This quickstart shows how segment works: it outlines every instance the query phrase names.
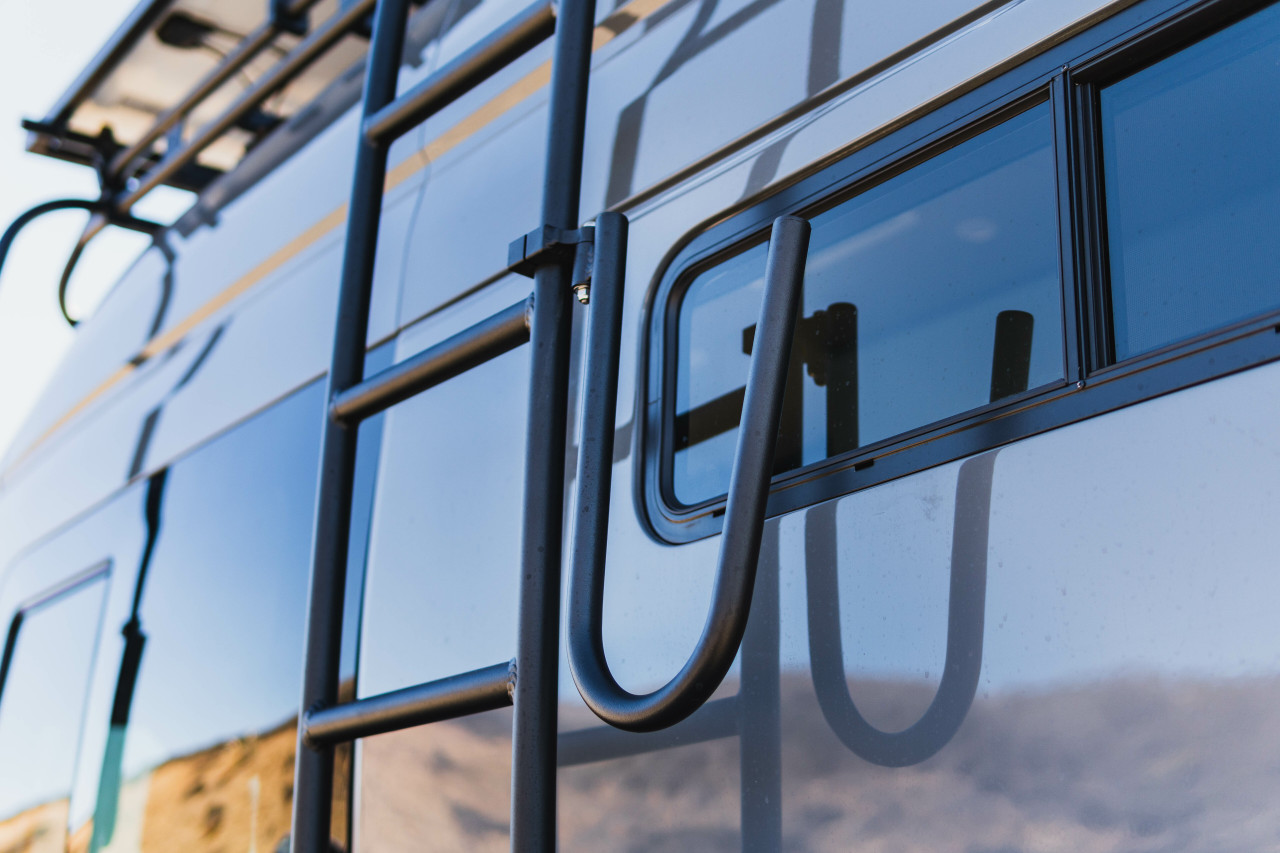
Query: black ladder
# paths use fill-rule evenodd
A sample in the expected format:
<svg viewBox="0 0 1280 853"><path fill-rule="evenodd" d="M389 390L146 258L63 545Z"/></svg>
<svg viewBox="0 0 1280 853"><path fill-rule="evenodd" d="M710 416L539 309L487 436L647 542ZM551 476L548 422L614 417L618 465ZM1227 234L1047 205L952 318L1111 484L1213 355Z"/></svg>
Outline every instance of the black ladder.
<svg viewBox="0 0 1280 853"><path fill-rule="evenodd" d="M578 535L569 637L575 679L592 709L614 727L651 730L675 724L702 705L730 666L742 637L750 604L808 236L808 222L787 216L775 223L762 310L731 486L717 593L700 648L680 676L656 694L639 698L620 691L607 669L600 640L600 616L627 222L619 213L603 212L591 227L577 227L586 100L593 34L594 0L538 0L463 55L396 98L396 85L410 0L377 0L345 247L323 440L293 806L292 853L329 853L335 745L359 738L514 705L511 847L515 852L556 850L557 685L571 296L589 286L592 296L583 438L579 459ZM338 705L338 673L358 426L362 420L528 341L532 348L516 659L384 694ZM507 268L535 279L531 297L367 379L363 375L373 268L390 143L555 33L541 226L510 245Z"/></svg>
<svg viewBox="0 0 1280 853"><path fill-rule="evenodd" d="M350 205L322 449L292 819L293 853L329 853L334 745L362 737L514 705L511 836L513 851L554 851L559 601L572 283L585 284L594 229L577 229L586 100L594 23L594 0L538 0L464 54L396 98L410 0L377 0L367 64L362 119ZM529 341L532 345L525 495L518 639L515 660L341 705L337 703L338 668L358 426L362 419ZM417 355L365 379L363 372L374 262L389 147L393 141L551 35L555 35L541 227L511 245L511 269L534 278L533 296ZM623 250L626 223L619 214L602 214L596 268Z"/></svg>

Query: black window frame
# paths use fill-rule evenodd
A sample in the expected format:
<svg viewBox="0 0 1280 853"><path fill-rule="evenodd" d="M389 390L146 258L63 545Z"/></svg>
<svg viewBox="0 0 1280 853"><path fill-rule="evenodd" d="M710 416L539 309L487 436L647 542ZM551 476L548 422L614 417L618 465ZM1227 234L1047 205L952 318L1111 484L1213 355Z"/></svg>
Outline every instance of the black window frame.
<svg viewBox="0 0 1280 853"><path fill-rule="evenodd" d="M739 204L689 231L662 260L647 295L640 335L634 499L648 532L659 541L679 545L721 532L724 496L687 506L677 503L672 486L677 323L684 292L699 272L766 239L768 224L781 214L814 215L1040 103L1049 102L1052 116L1057 193L1064 352L1064 379L775 476L766 513L774 517L1179 390L1280 359L1280 311L1268 312L1117 361L1112 337L1098 94L1103 86L1138 71L1273 4L1274 0L1142 0L1079 32L1049 44L1031 58L1014 57L1007 68L908 114L889 128L828 157L764 197Z"/></svg>
<svg viewBox="0 0 1280 853"><path fill-rule="evenodd" d="M75 729L71 734L76 739L69 780L68 799L74 792L76 778L80 771L80 753L82 749L90 693L92 689L97 658L101 648L105 616L108 610L114 563L108 556L51 585L41 585L37 591L22 598L14 605L0 647L0 713L7 698L8 679L20 634L27 618L100 581L104 584L97 620L92 632L88 678L77 714ZM15 815L0 815L0 821L7 820ZM71 828L67 827L67 839Z"/></svg>
<svg viewBox="0 0 1280 853"><path fill-rule="evenodd" d="M111 559L106 558L77 573L22 600L15 606L9 620L3 644L0 648L0 703L4 700L7 678L21 628L27 616L101 579L109 581L113 564ZM99 643L101 631L94 631L94 643ZM104 609L106 601L104 592Z"/></svg>

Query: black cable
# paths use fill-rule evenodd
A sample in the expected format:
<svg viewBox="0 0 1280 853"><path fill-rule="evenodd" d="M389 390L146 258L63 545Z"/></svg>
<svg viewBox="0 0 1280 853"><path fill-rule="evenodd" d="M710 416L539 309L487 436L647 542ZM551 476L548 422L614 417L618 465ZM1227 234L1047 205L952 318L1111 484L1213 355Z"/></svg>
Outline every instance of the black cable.
<svg viewBox="0 0 1280 853"><path fill-rule="evenodd" d="M109 213L109 204L103 200L94 201L83 199L59 199L39 204L17 217L0 237L0 275L10 249L20 231L33 220L45 214L62 210L75 209L85 210L94 215L82 233L64 269L60 283L58 297L60 310L69 324L74 327L79 322L68 315L66 304L66 294L72 272L89 241L101 231L104 225L115 225L154 237L164 229L162 225L130 216Z"/></svg>
<svg viewBox="0 0 1280 853"><path fill-rule="evenodd" d="M62 199L42 203L28 210L15 219L0 238L0 274L2 274L5 261L10 248L20 231L33 220L45 214L67 209L81 209L94 212L102 207L101 202L78 199Z"/></svg>
<svg viewBox="0 0 1280 853"><path fill-rule="evenodd" d="M163 228L160 224L134 218L130 216L112 218L96 211L82 232L65 265L60 280L58 290L58 305L63 317L72 328L76 327L80 321L70 315L66 301L71 275L86 247L95 236L102 231L105 225L114 225L147 234L154 238Z"/></svg>

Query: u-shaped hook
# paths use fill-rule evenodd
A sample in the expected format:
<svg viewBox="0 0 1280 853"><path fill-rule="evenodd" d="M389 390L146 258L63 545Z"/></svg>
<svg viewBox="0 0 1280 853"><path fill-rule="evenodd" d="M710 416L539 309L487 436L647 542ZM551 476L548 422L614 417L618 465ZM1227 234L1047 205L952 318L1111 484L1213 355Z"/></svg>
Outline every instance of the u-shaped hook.
<svg viewBox="0 0 1280 853"><path fill-rule="evenodd" d="M932 702L918 722L901 732L886 732L870 724L860 713L849 692L842 645L837 572L835 500L810 511L806 520L806 562L810 657L813 682L821 710L829 725L848 749L866 761L889 768L915 765L933 756L951 740L966 717L978 687L982 660L989 519L993 468L998 450L968 460L961 466L957 483L951 564L946 653L942 678Z"/></svg>
<svg viewBox="0 0 1280 853"><path fill-rule="evenodd" d="M741 423L731 476L718 566L711 607L696 648L679 673L663 687L640 696L621 688L608 666L604 650L602 620L609 500L616 405L626 221L620 214L604 213L597 220L581 439L577 477L577 511L568 620L568 655L573 677L586 704L605 722L628 731L651 731L671 726L695 712L718 687L736 657L750 609L794 329L799 306L810 230L807 220L791 216L781 217L773 223L759 323L748 376Z"/></svg>

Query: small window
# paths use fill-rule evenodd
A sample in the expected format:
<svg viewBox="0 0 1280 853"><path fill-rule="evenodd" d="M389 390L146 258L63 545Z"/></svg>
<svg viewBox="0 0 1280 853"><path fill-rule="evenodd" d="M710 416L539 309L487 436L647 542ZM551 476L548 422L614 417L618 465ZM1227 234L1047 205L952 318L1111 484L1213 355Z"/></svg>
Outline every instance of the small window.
<svg viewBox="0 0 1280 853"><path fill-rule="evenodd" d="M811 217L813 230L775 468L780 473L878 443L1064 377L1064 342L1052 118L1049 103L1041 103ZM687 508L716 499L727 490L768 247L758 243L692 275L682 293L677 286L674 410L669 415L667 502Z"/></svg>
<svg viewBox="0 0 1280 853"><path fill-rule="evenodd" d="M0 850L62 850L66 842L69 802L81 723L96 648L106 585L105 564L73 587L19 608L0 644L0 769Z"/></svg>
<svg viewBox="0 0 1280 853"><path fill-rule="evenodd" d="M1115 359L1120 360L1280 307L1280 157L1280 6L1273 6L1099 91Z"/></svg>

